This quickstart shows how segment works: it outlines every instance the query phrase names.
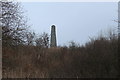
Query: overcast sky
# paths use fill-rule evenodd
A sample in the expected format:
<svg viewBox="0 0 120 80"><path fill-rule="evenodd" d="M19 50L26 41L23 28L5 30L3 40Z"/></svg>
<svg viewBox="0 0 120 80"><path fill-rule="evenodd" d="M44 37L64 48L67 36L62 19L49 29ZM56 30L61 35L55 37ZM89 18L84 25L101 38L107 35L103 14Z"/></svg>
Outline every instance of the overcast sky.
<svg viewBox="0 0 120 80"><path fill-rule="evenodd" d="M50 26L54 24L56 26L57 36L57 41L58 45L69 45L67 44L71 41L74 41L80 44L80 45L85 43L85 42L89 41L89 37L93 37L98 35L101 31L102 30L103 32L110 28L112 28L116 29L117 27L117 22L114 22L114 20L117 20L118 11L117 6L118 8L117 2L97 2L57 2L59 3L53 2L22 2L23 9L26 11L25 14L29 19L28 24L31 25L31 29L35 31L36 33L40 34L44 32L48 32L50 36Z"/></svg>

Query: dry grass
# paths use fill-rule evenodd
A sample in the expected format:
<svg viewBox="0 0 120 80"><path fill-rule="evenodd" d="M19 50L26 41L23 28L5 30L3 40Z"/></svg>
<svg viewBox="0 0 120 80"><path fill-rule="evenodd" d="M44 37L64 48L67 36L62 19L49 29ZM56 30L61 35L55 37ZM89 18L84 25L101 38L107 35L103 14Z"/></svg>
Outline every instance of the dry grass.
<svg viewBox="0 0 120 80"><path fill-rule="evenodd" d="M11 47L3 47L3 77L6 78L6 77L11 78L53 78L74 78L81 77L79 78L102 77L117 77L118 73L118 66L117 62L118 58L117 59L118 49L117 39L108 40L104 38L99 38L101 39L93 40L90 42L86 43L86 45L73 48L62 47L56 48L41 48L34 46L24 46L26 45L21 46Z"/></svg>

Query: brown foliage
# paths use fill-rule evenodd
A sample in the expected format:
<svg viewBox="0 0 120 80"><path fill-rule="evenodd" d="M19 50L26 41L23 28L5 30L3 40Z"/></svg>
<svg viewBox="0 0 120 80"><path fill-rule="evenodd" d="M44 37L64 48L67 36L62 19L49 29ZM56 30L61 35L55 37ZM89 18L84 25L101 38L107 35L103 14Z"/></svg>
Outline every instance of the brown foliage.
<svg viewBox="0 0 120 80"><path fill-rule="evenodd" d="M101 38L101 39L91 41L84 46L72 48L63 47L57 48L40 48L36 46L25 46L9 47L4 47L3 50L3 77L28 77L32 78L55 77L61 77L59 78L66 77L89 77L117 77L118 71L117 72L118 67L117 60L117 54L118 54L117 50L118 45L117 44L117 39L111 40L109 40ZM12 73L13 75L10 74Z"/></svg>
<svg viewBox="0 0 120 80"><path fill-rule="evenodd" d="M27 77L32 78L71 78L79 78L77 77L84 78L91 78L89 77L96 78L113 78L118 77L118 41L117 37L110 39L104 37L100 37L96 39L91 39L91 41L86 43L86 45L84 46L79 46L75 44L73 46L67 47L66 47L46 48L37 46L29 45L21 45L17 46L5 47L2 48L3 56L3 77L23 78Z"/></svg>

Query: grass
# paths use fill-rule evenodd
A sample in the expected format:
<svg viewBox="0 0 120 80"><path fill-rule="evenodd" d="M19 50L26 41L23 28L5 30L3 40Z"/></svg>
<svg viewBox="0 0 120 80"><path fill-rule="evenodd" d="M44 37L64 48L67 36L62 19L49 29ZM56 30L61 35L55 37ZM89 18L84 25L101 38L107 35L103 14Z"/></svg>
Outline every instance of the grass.
<svg viewBox="0 0 120 80"><path fill-rule="evenodd" d="M64 47L54 48L42 48L35 46L27 46L23 45L19 46L3 47L2 49L3 57L2 56L3 62L3 75L2 73L3 78L26 78L114 78L118 77L118 40L117 38L109 39L101 37L100 38L92 40L89 42L87 42L85 46Z"/></svg>

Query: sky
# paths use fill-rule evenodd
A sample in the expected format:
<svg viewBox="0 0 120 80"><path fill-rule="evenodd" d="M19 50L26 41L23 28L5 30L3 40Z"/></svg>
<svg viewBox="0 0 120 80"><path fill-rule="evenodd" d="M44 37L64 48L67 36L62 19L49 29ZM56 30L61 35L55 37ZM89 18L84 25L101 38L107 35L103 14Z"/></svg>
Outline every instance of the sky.
<svg viewBox="0 0 120 80"><path fill-rule="evenodd" d="M28 19L28 24L31 25L31 29L37 33L38 34L40 34L44 32L48 33L50 36L50 30L52 25L54 25L56 26L57 44L60 45L68 45L70 41L76 41L74 42L81 44L79 45L83 45L90 40L90 36L91 38L97 36L98 36L101 31L104 33L105 32L111 28L116 29L117 27L117 22L113 21L118 19L118 3L116 2L23 2L21 3L25 12L25 14L29 20Z"/></svg>

